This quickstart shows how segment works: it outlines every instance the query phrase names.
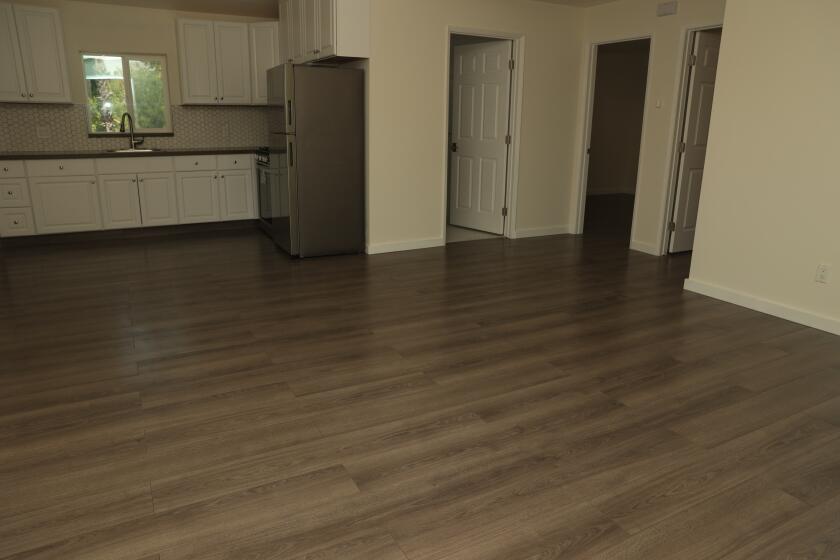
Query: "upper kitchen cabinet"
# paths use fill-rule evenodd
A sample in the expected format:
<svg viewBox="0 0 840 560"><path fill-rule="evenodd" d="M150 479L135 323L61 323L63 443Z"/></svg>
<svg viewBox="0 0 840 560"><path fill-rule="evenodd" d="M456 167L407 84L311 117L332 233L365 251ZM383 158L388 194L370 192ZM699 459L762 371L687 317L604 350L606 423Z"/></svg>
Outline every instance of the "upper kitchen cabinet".
<svg viewBox="0 0 840 560"><path fill-rule="evenodd" d="M262 22L249 25L252 90L252 104L267 104L267 71L285 61L284 55L281 51L279 26L278 22Z"/></svg>
<svg viewBox="0 0 840 560"><path fill-rule="evenodd" d="M35 6L0 3L0 101L52 103L69 103L71 99L61 22L57 10Z"/></svg>
<svg viewBox="0 0 840 560"><path fill-rule="evenodd" d="M178 40L183 104L214 104L243 105L252 103L251 84L251 64L249 52L249 30L247 23L221 22L178 19Z"/></svg>
<svg viewBox="0 0 840 560"><path fill-rule="evenodd" d="M337 57L344 58L370 58L370 5L369 0L288 0L288 32L290 57L296 64Z"/></svg>

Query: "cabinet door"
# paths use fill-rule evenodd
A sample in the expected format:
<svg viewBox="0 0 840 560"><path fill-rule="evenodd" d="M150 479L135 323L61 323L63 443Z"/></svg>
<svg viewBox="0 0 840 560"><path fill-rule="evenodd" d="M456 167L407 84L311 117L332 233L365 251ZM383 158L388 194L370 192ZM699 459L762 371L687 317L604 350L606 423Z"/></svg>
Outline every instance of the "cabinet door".
<svg viewBox="0 0 840 560"><path fill-rule="evenodd" d="M218 91L219 103L224 104L242 105L251 103L251 79L248 32L248 25L244 23L214 22Z"/></svg>
<svg viewBox="0 0 840 560"><path fill-rule="evenodd" d="M177 173L177 200L180 223L196 223L220 221L219 201L217 183L217 174L210 172L197 172L193 173Z"/></svg>
<svg viewBox="0 0 840 560"><path fill-rule="evenodd" d="M319 33L318 10L318 5L320 0L303 0L304 40L304 56L306 60L310 61L318 58Z"/></svg>
<svg viewBox="0 0 840 560"><path fill-rule="evenodd" d="M26 5L14 5L14 13L26 83L27 96L29 101L46 102L69 102L71 101L61 24L57 10Z"/></svg>
<svg viewBox="0 0 840 560"><path fill-rule="evenodd" d="M0 101L24 101L27 97L22 62L14 19L13 10L11 4L0 4Z"/></svg>
<svg viewBox="0 0 840 560"><path fill-rule="evenodd" d="M43 234L98 230L102 228L97 182L95 176L85 176L81 177L43 178L29 180L37 232Z"/></svg>
<svg viewBox="0 0 840 560"><path fill-rule="evenodd" d="M132 174L123 174L119 175L99 175L99 191L102 213L102 220L104 229L122 229L140 227L141 221L137 176Z"/></svg>
<svg viewBox="0 0 840 560"><path fill-rule="evenodd" d="M182 95L184 104L214 104L218 102L217 81L216 70L215 39L212 22L195 20L178 20L178 40Z"/></svg>
<svg viewBox="0 0 840 560"><path fill-rule="evenodd" d="M304 3L308 0L289 0L288 30L290 57L295 63L300 63L305 62L306 58L305 43L305 36Z"/></svg>
<svg viewBox="0 0 840 560"><path fill-rule="evenodd" d="M317 0L318 4L318 44L316 54L318 58L322 58L336 55L336 19L335 0Z"/></svg>
<svg viewBox="0 0 840 560"><path fill-rule="evenodd" d="M290 9L289 0L279 0L279 64L285 63L291 60L291 53L289 41L289 27Z"/></svg>
<svg viewBox="0 0 840 560"><path fill-rule="evenodd" d="M281 63L279 41L279 25L274 22L251 24L249 29L250 35L251 76L252 80L252 103L266 105L268 100L267 89L267 71Z"/></svg>
<svg viewBox="0 0 840 560"><path fill-rule="evenodd" d="M242 220L255 218L254 196L251 175L251 171L221 171L219 181L221 198L222 220Z"/></svg>
<svg viewBox="0 0 840 560"><path fill-rule="evenodd" d="M168 173L151 173L139 175L139 194L142 222L143 226L158 226L173 225L179 222L177 199L174 174Z"/></svg>

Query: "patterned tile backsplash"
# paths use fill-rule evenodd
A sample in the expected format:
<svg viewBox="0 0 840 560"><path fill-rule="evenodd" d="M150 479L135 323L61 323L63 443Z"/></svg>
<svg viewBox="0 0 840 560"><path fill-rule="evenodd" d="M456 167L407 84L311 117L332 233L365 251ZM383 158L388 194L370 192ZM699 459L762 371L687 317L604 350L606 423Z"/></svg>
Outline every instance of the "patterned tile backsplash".
<svg viewBox="0 0 840 560"><path fill-rule="evenodd" d="M129 143L125 137L109 138L89 138L87 134L87 122L86 105L59 105L13 104L0 103L0 152L41 151L107 150L123 148ZM172 106L172 117L174 136L158 137L148 137L142 147L166 149L245 147L268 145L268 109L264 107L228 107Z"/></svg>

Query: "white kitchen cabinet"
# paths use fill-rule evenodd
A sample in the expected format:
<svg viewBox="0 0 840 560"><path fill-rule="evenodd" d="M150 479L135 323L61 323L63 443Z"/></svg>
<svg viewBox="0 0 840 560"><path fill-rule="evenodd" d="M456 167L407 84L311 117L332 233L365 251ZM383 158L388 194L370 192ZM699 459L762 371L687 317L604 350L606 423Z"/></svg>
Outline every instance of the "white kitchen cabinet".
<svg viewBox="0 0 840 560"><path fill-rule="evenodd" d="M140 227L142 224L137 175L129 174L121 175L99 175L99 190L102 213L103 229L122 229Z"/></svg>
<svg viewBox="0 0 840 560"><path fill-rule="evenodd" d="M14 178L12 179L0 179L0 207L27 207L31 206L27 181L25 178Z"/></svg>
<svg viewBox="0 0 840 560"><path fill-rule="evenodd" d="M190 172L176 174L177 188L177 203L180 223L198 223L220 221L220 209L217 180L218 176L216 172Z"/></svg>
<svg viewBox="0 0 840 560"><path fill-rule="evenodd" d="M290 0L279 0L279 20L278 24L279 32L279 56L280 64L292 61L289 38L289 20Z"/></svg>
<svg viewBox="0 0 840 560"><path fill-rule="evenodd" d="M11 4L0 4L0 101L27 101L27 93L22 60L14 18L14 12Z"/></svg>
<svg viewBox="0 0 840 560"><path fill-rule="evenodd" d="M179 222L177 199L175 181L175 175L171 173L150 173L138 175L139 196L143 226L160 226L173 225Z"/></svg>
<svg viewBox="0 0 840 560"><path fill-rule="evenodd" d="M226 221L256 219L256 214L254 190L252 184L252 170L245 171L220 171L219 178L219 186L221 202L221 220Z"/></svg>
<svg viewBox="0 0 840 560"><path fill-rule="evenodd" d="M96 176L82 176L80 177L50 177L30 179L30 187L37 233L41 234L89 231L102 229L102 224Z"/></svg>
<svg viewBox="0 0 840 560"><path fill-rule="evenodd" d="M32 210L29 208L0 208L0 237L10 237L34 235L36 233L33 219Z"/></svg>
<svg viewBox="0 0 840 560"><path fill-rule="evenodd" d="M289 0L288 23L288 32L291 56L297 64L335 57L354 58L370 58L370 0Z"/></svg>
<svg viewBox="0 0 840 560"><path fill-rule="evenodd" d="M286 61L281 56L279 25L277 22L262 22L249 24L250 47L252 104L260 105L266 105L268 100L267 85L267 71Z"/></svg>
<svg viewBox="0 0 840 560"><path fill-rule="evenodd" d="M179 19L178 24L178 42L183 104L251 104L251 73L249 47L248 24L244 23Z"/></svg>
<svg viewBox="0 0 840 560"><path fill-rule="evenodd" d="M69 103L71 99L61 21L57 10L38 6L0 3L0 101L36 102L45 103Z"/></svg>
<svg viewBox="0 0 840 560"><path fill-rule="evenodd" d="M247 23L221 22L215 22L214 27L219 103L227 105L241 105L250 104L252 100L248 27Z"/></svg>

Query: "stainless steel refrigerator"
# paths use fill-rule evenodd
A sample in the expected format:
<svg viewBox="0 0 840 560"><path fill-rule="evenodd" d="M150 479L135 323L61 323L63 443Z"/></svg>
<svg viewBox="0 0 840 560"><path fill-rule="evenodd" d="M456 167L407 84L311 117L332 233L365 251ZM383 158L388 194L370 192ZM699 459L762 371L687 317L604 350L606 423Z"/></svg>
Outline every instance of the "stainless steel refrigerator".
<svg viewBox="0 0 840 560"><path fill-rule="evenodd" d="M270 110L270 144L268 153L259 169L260 224L277 245L292 256L309 257L363 252L365 241L365 129L364 74L362 70L321 66L302 66L287 64L268 70L268 90Z"/></svg>

